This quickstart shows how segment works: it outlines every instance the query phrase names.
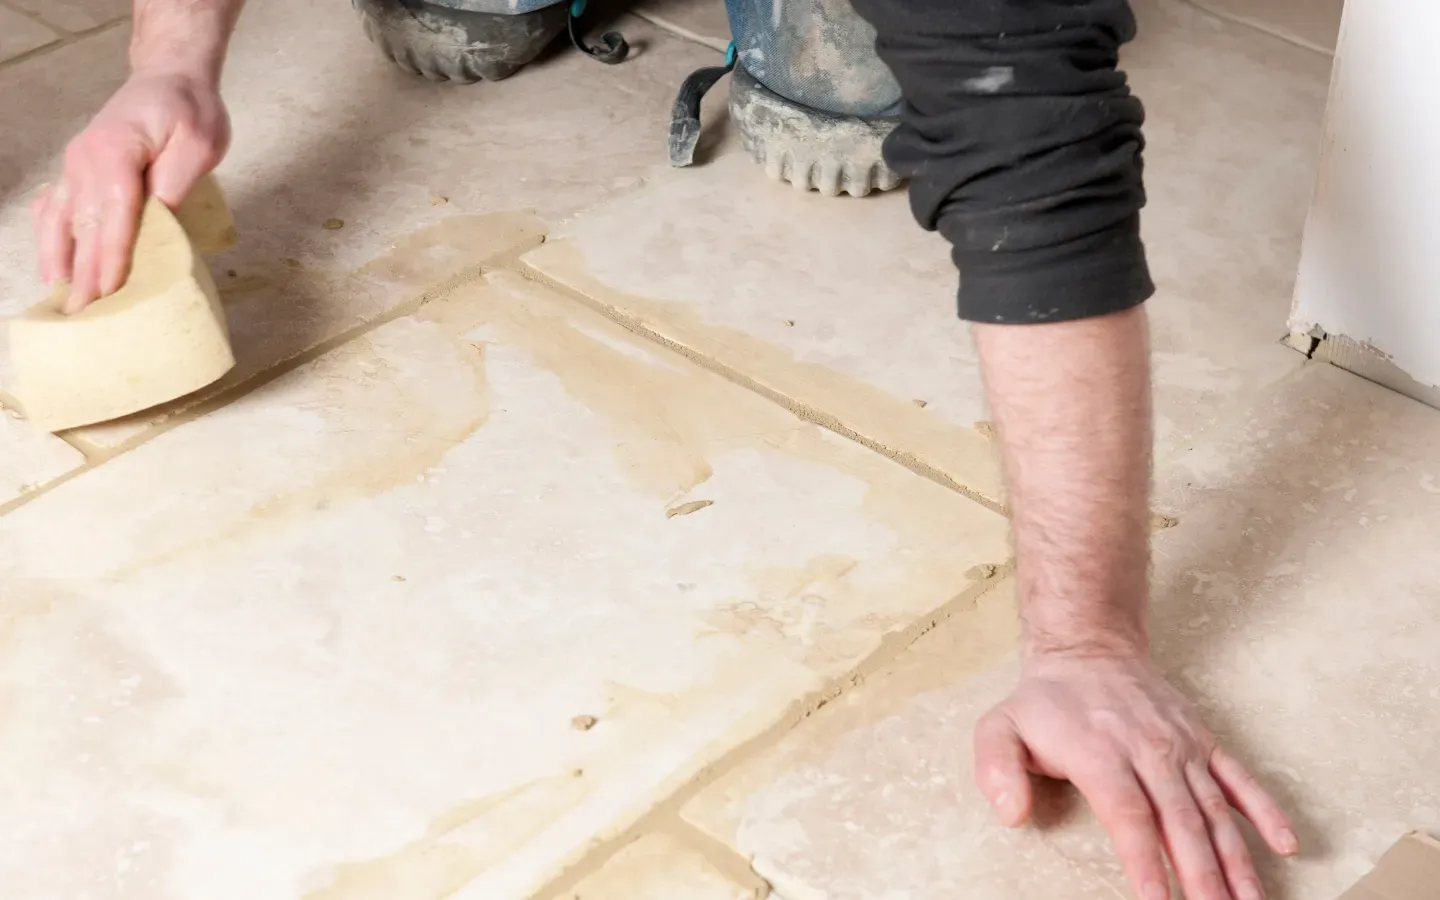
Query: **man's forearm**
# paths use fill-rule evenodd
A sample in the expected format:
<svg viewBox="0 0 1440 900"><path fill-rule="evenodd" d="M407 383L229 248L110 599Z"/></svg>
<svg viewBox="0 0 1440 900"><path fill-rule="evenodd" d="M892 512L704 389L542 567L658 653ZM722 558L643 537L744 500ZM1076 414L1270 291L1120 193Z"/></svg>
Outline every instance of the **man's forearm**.
<svg viewBox="0 0 1440 900"><path fill-rule="evenodd" d="M886 145L887 160L910 181L910 201L921 224L947 237L960 272L959 311L974 327L1007 465L1028 646L1032 650L1131 652L1144 648L1150 429L1145 318L1139 306L1153 291L1140 238L1139 213L1144 201L1141 154L1144 111L1117 67L1119 48L1136 30L1127 0L854 0L877 29L877 49L900 83L907 103L899 126Z"/></svg>
<svg viewBox="0 0 1440 900"><path fill-rule="evenodd" d="M1151 422L1147 325L1143 306L1105 316L1045 325L974 325L985 381L1004 456L1017 557L1026 654L1055 653L1082 655L1144 654L1147 650L1148 504L1151 449Z"/></svg>
<svg viewBox="0 0 1440 900"><path fill-rule="evenodd" d="M245 0L135 0L133 35L129 46L132 72L177 72L218 83L228 44Z"/></svg>

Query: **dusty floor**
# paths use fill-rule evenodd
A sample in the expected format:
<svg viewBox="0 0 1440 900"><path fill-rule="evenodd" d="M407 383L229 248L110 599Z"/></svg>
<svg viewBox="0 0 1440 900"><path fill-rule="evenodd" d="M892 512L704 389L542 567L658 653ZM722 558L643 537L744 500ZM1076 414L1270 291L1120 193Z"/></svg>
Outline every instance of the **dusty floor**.
<svg viewBox="0 0 1440 900"><path fill-rule="evenodd" d="M816 899L1121 897L1124 883L1092 818L1063 793L1050 799L1039 826L1009 833L992 823L969 779L969 724L1013 679L1014 608L1000 490L970 343L952 314L954 276L941 243L912 226L903 196L833 201L765 181L711 105L717 142L705 166L674 172L663 165L666 118L678 82L727 40L719 0L650 0L621 25L642 52L614 69L562 52L502 84L439 88L382 63L334 0L251 0L226 77L237 142L222 170L244 240L216 261L241 365L218 387L157 414L50 438L0 414L0 882L10 898L500 900L529 897L642 900ZM1440 830L1440 470L1440 414L1281 346L1314 164L1339 2L1137 0L1143 35L1125 61L1150 111L1146 228L1160 292L1155 301L1160 510L1179 522L1157 536L1155 611L1163 661L1297 815L1306 856L1264 869L1275 897L1333 898L1406 829ZM0 318L39 297L25 206L66 139L124 76L125 0L4 0L0 24Z"/></svg>

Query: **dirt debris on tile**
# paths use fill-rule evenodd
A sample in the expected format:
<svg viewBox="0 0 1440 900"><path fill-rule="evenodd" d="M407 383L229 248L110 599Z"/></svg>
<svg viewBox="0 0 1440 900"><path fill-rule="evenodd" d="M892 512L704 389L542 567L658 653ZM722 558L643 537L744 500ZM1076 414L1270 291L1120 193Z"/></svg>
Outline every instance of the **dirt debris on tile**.
<svg viewBox="0 0 1440 900"><path fill-rule="evenodd" d="M123 888L153 900L347 897L384 888L386 895L522 900L577 861L592 843L614 837L707 765L768 728L893 639L981 586L967 573L1008 555L1002 517L857 446L513 273L499 272L355 339L200 418L171 429L0 518L0 602L9 612L9 650L0 657L0 691L11 697L0 765L7 801L0 809L0 882L19 895L52 897ZM701 484L715 505L676 524L655 509ZM577 714L598 720L588 731L571 724Z"/></svg>
<svg viewBox="0 0 1440 900"><path fill-rule="evenodd" d="M761 900L763 891L739 885L722 873L702 853L670 835L654 834L645 836L623 848L598 871L564 894L562 900Z"/></svg>
<svg viewBox="0 0 1440 900"><path fill-rule="evenodd" d="M1440 752L1440 562L1431 550L1440 516L1440 468L1432 449L1440 439L1440 413L1323 364L1311 364L1253 400L1236 422L1160 472L1158 493L1180 520L1156 537L1153 620L1157 659L1201 707L1218 737L1243 759L1294 816L1305 852L1292 862L1261 855L1261 871L1271 896L1339 897L1406 831L1440 831L1440 777L1433 764ZM683 812L688 821L732 847L785 897L964 896L981 900L1045 895L1097 900L1126 894L1125 880L1098 825L1071 790L1042 791L1037 826L1009 831L994 820L972 780L971 729L978 716L1007 693L1019 674L1011 650L1017 631L1015 602L1007 583L925 635L894 663L813 715L766 752L741 764L695 798Z"/></svg>
<svg viewBox="0 0 1440 900"><path fill-rule="evenodd" d="M666 514L667 518L674 518L689 515L714 505L712 500L696 500L680 504L666 510Z"/></svg>

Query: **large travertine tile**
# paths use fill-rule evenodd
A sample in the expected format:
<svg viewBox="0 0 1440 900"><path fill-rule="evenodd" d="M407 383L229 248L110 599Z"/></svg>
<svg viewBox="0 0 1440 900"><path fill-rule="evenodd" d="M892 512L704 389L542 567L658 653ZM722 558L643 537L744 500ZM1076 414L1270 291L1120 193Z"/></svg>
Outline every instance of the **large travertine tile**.
<svg viewBox="0 0 1440 900"><path fill-rule="evenodd" d="M1264 861L1263 872L1276 898L1330 898L1357 879L1398 836L1413 828L1440 833L1440 656L1440 562L1432 551L1440 534L1440 465L1432 449L1440 438L1440 414L1326 365L1313 364L1269 390L1231 426L1161 473L1161 498L1179 511L1179 524L1157 538L1154 627L1158 658L1201 705L1217 732L1279 796L1298 821L1305 857L1295 862ZM972 780L971 727L1017 678L1011 651L1017 629L1013 595L999 589L925 636L890 669L807 720L770 752L709 788L685 810L688 819L745 853L785 900L843 900L880 896L1000 898L1051 896L1096 900L1124 895L1126 885L1100 828L1068 792L1045 793L1039 827L1008 832L993 820Z"/></svg>
<svg viewBox="0 0 1440 900"><path fill-rule="evenodd" d="M8 735L0 747L0 881L13 896L224 900L437 897L484 900L526 897L596 840L613 836L700 769L866 658L888 636L982 585L986 568L1007 554L1003 518L785 410L512 273L502 272L355 339L204 417L176 427L0 518L0 689Z"/></svg>
<svg viewBox="0 0 1440 900"><path fill-rule="evenodd" d="M1344 0L1193 0L1196 4L1318 50L1333 53L1340 27Z"/></svg>
<svg viewBox="0 0 1440 900"><path fill-rule="evenodd" d="M85 460L81 453L60 439L39 431L8 410L0 408L0 506L16 499L83 465Z"/></svg>
<svg viewBox="0 0 1440 900"><path fill-rule="evenodd" d="M901 194L858 201L807 196L770 183L733 145L717 162L657 179L642 191L570 222L559 237L526 257L537 269L799 402L821 409L878 444L914 455L966 486L992 496L999 482L983 442L970 426L986 417L972 344L952 310L956 278L943 241L916 228ZM1150 111L1146 233L1159 293L1151 305L1155 331L1160 452L1175 453L1215 421L1229 400L1276 379L1300 362L1282 347L1302 227L1312 183L1327 80L1326 59L1187 7L1140 2L1141 38L1125 53L1125 64Z"/></svg>
<svg viewBox="0 0 1440 900"><path fill-rule="evenodd" d="M756 892L741 886L720 872L703 854L665 833L646 836L624 848L605 864L602 869L565 894L565 900L754 900Z"/></svg>
<svg viewBox="0 0 1440 900"><path fill-rule="evenodd" d="M635 44L645 48L622 66L605 67L567 49L501 83L466 86L437 85L399 71L368 44L353 16L330 0L254 0L245 11L226 66L225 95L233 117L234 145L218 173L235 209L240 245L212 262L218 281L231 300L229 314L243 368L253 374L385 313L397 299L362 273L393 254L395 246L458 215L492 216L530 210L548 219L561 218L630 187L664 162L669 109L679 82L694 68L715 60L715 53L632 18L622 25ZM127 27L100 34L0 72L0 116L17 139L0 143L0 320L40 297L27 197L51 174L49 162L124 77ZM113 445L114 431L95 439Z"/></svg>
<svg viewBox="0 0 1440 900"><path fill-rule="evenodd" d="M81 33L129 16L133 4L131 0L7 0L9 5L26 11L54 27L70 33Z"/></svg>
<svg viewBox="0 0 1440 900"><path fill-rule="evenodd" d="M43 25L24 15L0 5L0 63L51 43L58 39L59 35Z"/></svg>

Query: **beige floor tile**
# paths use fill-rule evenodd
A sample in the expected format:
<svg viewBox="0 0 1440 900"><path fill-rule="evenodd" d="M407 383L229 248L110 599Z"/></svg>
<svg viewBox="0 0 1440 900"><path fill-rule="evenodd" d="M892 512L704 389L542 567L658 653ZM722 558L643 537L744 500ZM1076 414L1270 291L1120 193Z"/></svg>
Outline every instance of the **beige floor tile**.
<svg viewBox="0 0 1440 900"><path fill-rule="evenodd" d="M725 49L731 41L731 31L726 13L724 0L642 0L634 8L639 15L684 35L703 42L718 49Z"/></svg>
<svg viewBox="0 0 1440 900"><path fill-rule="evenodd" d="M1440 438L1440 414L1333 368L1313 364L1270 390L1240 421L1161 474L1162 494L1181 510L1180 523L1157 540L1155 616L1158 657L1201 705L1218 734L1248 761L1295 815L1307 853L1300 861L1262 865L1274 897L1334 898L1410 828L1440 833L1440 657L1440 564L1431 549L1440 535L1440 465L1431 449ZM773 750L713 785L686 809L686 818L745 854L786 900L903 896L912 898L1061 896L1083 900L1124 896L1124 882L1099 827L1069 792L1045 792L1038 827L1009 832L993 821L972 781L971 731L975 718L1005 694L1017 675L1010 649L1017 629L1013 596L1001 589L925 636L896 665L808 719Z"/></svg>
<svg viewBox="0 0 1440 900"><path fill-rule="evenodd" d="M144 897L148 900L453 896L462 900L522 899L598 839L613 835L721 754L780 720L796 701L841 676L896 632L981 586L982 566L1008 553L1000 516L809 423L513 273L499 273L353 341L204 417L171 430L0 518L0 605L7 609L0 676L8 739L0 743L0 880L14 896Z"/></svg>
<svg viewBox="0 0 1440 900"><path fill-rule="evenodd" d="M1320 51L1333 53L1340 26L1344 0L1190 0L1196 5L1281 36Z"/></svg>
<svg viewBox="0 0 1440 900"><path fill-rule="evenodd" d="M999 490L987 450L970 426L986 417L971 342L953 315L954 276L943 241L916 229L901 194L858 201L799 195L767 181L730 142L718 161L657 179L646 189L570 223L559 238L527 257L536 268L794 400L821 409L881 445L908 452L982 494ZM1162 454L1178 451L1213 422L1231 399L1272 381L1300 362L1276 343L1284 333L1303 222L1313 179L1329 61L1249 29L1221 23L1191 7L1140 2L1142 37L1126 54L1126 66L1150 111L1146 234L1160 292L1153 302L1158 390L1158 436Z"/></svg>
<svg viewBox="0 0 1440 900"><path fill-rule="evenodd" d="M83 465L85 460L82 454L60 439L37 430L7 410L0 408L0 506L10 502Z"/></svg>
<svg viewBox="0 0 1440 900"><path fill-rule="evenodd" d="M131 13L132 0L6 0L10 5L25 11L58 29L72 33L83 32L126 17Z"/></svg>
<svg viewBox="0 0 1440 900"><path fill-rule="evenodd" d="M241 300L229 306L238 352L251 374L299 353L384 312L392 299L369 283L354 284L355 274L392 256L396 245L457 215L489 215L531 210L553 221L611 196L664 165L668 110L679 83L693 68L715 60L715 53L632 18L621 26L644 50L622 65L608 68L567 49L501 83L466 86L437 85L400 72L377 54L345 7L326 0L255 0L247 6L227 66L226 97L233 117L234 146L218 173L230 196L242 238L237 249L214 260L218 281ZM48 177L50 161L124 76L126 29L116 29L0 72L0 116L21 139L0 143L0 320L40 296L26 196ZM323 226L333 218L344 224L334 231Z"/></svg>
<svg viewBox="0 0 1440 900"><path fill-rule="evenodd" d="M703 854L668 835L647 835L624 848L599 871L565 894L565 900L754 900L756 893L741 886L720 872Z"/></svg>
<svg viewBox="0 0 1440 900"><path fill-rule="evenodd" d="M58 39L59 35L29 17L0 5L0 62L12 59L32 50L42 47Z"/></svg>

